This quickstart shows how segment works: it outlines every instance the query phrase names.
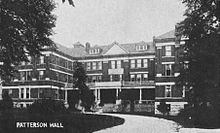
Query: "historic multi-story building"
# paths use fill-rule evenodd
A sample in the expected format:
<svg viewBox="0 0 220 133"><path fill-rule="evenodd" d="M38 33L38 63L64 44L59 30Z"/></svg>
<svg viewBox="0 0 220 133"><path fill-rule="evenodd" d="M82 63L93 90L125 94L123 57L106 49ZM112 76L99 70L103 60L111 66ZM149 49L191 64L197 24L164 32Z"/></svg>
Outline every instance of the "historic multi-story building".
<svg viewBox="0 0 220 133"><path fill-rule="evenodd" d="M155 107L160 104L161 100L167 102L165 103L170 105L170 109L172 113L178 113L178 111L182 108L184 108L184 105L188 103L185 102L185 91L184 87L181 86L176 83L178 80L180 73L181 67L183 67L185 63L183 58L181 58L184 52L182 47L184 43L184 41L182 41L180 37L176 36L175 35L175 30L166 33L160 36L156 37L154 37L153 41L155 45L155 67L155 98ZM159 113L156 107L155 109L155 113Z"/></svg>
<svg viewBox="0 0 220 133"><path fill-rule="evenodd" d="M135 111L140 111L157 112L156 107L162 99L171 105L171 111L183 107L185 103L184 100L184 90L180 87L175 86L175 82L179 73L180 60L179 59L179 48L181 44L177 39L174 30L163 35L153 38L153 42L142 42L126 44L120 44L116 42L105 46L97 46L91 47L89 43L84 46L79 43L74 44L72 48L67 48L61 45L57 44L57 48L52 48L42 53L42 56L38 57L30 57L30 63L22 63L18 68L19 73L15 78L11 84L4 84L3 91L8 91L13 99L16 106L21 107L25 107L32 103L35 100L39 98L49 97L55 99L59 99L67 101L68 94L67 90L74 89L70 86L72 81L72 76L73 64L76 60L83 63L88 75L88 85L94 93L97 103L102 103L110 108L115 109L120 104L121 100L125 101L134 102L135 107Z"/></svg>

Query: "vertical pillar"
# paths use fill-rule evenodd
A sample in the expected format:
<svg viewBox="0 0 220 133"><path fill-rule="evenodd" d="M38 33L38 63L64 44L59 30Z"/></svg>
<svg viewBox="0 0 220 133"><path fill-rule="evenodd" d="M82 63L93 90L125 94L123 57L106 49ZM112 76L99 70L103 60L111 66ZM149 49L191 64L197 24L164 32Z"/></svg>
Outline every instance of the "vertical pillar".
<svg viewBox="0 0 220 133"><path fill-rule="evenodd" d="M19 86L19 100L21 97L21 88Z"/></svg>
<svg viewBox="0 0 220 133"><path fill-rule="evenodd" d="M183 98L185 98L185 86L183 86L182 95Z"/></svg>
<svg viewBox="0 0 220 133"><path fill-rule="evenodd" d="M119 98L119 90L120 89L116 88L116 100L120 99Z"/></svg>
<svg viewBox="0 0 220 133"><path fill-rule="evenodd" d="M98 91L98 100L102 100L99 98L101 97L100 90L99 88Z"/></svg>
<svg viewBox="0 0 220 133"><path fill-rule="evenodd" d="M142 103L142 89L140 87L139 98L139 103Z"/></svg>
<svg viewBox="0 0 220 133"><path fill-rule="evenodd" d="M120 81L122 81L122 74L120 74Z"/></svg>
<svg viewBox="0 0 220 133"><path fill-rule="evenodd" d="M0 78L0 101L2 98L2 84L1 75Z"/></svg>
<svg viewBox="0 0 220 133"><path fill-rule="evenodd" d="M67 97L68 93L67 95L67 89L65 88L64 92L65 90L65 101L67 104Z"/></svg>
<svg viewBox="0 0 220 133"><path fill-rule="evenodd" d="M98 93L96 88L95 87L94 93L95 97L95 101L99 100L98 99L98 94L96 93Z"/></svg>

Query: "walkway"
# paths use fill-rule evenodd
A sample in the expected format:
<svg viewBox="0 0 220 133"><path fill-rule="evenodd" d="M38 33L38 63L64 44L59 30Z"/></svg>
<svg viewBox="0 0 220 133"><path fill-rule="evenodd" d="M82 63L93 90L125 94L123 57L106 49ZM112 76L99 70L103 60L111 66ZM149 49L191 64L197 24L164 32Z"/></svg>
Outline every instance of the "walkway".
<svg viewBox="0 0 220 133"><path fill-rule="evenodd" d="M143 116L131 115L113 114L104 114L106 115L110 115L120 117L125 119L125 123L121 125L110 128L105 129L95 132L96 133L177 133L175 132L184 133L220 133L220 129L206 129L188 128L182 128L175 123L175 122L163 119L159 119L159 118Z"/></svg>

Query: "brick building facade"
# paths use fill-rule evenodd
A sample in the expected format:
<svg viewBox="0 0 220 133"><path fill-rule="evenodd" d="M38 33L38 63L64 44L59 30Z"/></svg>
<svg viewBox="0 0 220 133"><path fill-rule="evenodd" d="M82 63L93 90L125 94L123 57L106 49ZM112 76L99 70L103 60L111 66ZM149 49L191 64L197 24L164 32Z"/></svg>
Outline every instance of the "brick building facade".
<svg viewBox="0 0 220 133"><path fill-rule="evenodd" d="M178 108L184 106L184 90L175 86L175 82L179 73L179 68L180 64L179 55L181 42L177 40L173 30L163 35L153 38L153 42L142 42L126 44L120 44L114 41L112 44L104 46L97 46L91 47L89 43L84 46L79 43L74 44L72 48L67 48L57 44L57 49L48 49L48 51L42 53L42 56L38 57L30 57L30 63L22 63L18 68L19 72L10 84L4 84L3 91L8 91L14 101L14 104L19 107L26 107L38 98L52 98L67 101L68 94L68 90L74 90L71 86L72 78L73 62L77 60L83 64L87 72L88 80L87 84L94 93L97 102L113 108L120 104L122 100L125 101L131 102L131 98L135 104L135 110L140 111L157 112L156 107L161 100L166 100L167 103L171 105L171 109L175 111Z"/></svg>

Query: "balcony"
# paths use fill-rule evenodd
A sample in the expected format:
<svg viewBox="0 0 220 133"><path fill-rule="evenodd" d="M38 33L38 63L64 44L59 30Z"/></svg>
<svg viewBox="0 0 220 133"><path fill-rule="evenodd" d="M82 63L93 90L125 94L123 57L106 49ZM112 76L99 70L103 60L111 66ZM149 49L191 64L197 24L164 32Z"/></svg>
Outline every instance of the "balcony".
<svg viewBox="0 0 220 133"><path fill-rule="evenodd" d="M97 88L102 87L131 87L146 86L153 86L155 85L154 81L110 81L106 82L99 82L87 83L87 84L89 88L92 88L99 87Z"/></svg>
<svg viewBox="0 0 220 133"><path fill-rule="evenodd" d="M115 69L108 69L108 74L111 75L119 75L124 73L124 69L122 68L119 68Z"/></svg>
<svg viewBox="0 0 220 133"><path fill-rule="evenodd" d="M155 85L154 81L123 81L122 84L122 86L127 87L131 87L144 86L154 86Z"/></svg>

